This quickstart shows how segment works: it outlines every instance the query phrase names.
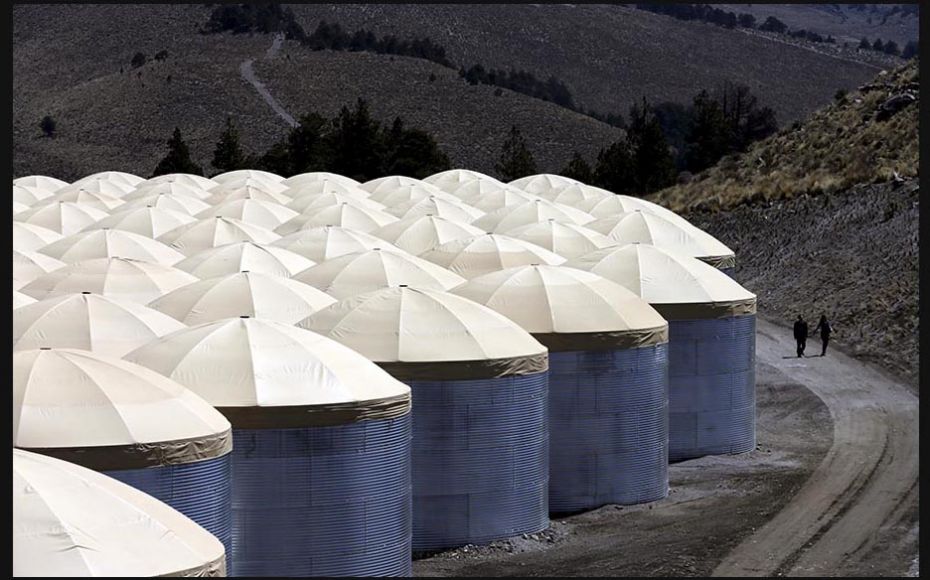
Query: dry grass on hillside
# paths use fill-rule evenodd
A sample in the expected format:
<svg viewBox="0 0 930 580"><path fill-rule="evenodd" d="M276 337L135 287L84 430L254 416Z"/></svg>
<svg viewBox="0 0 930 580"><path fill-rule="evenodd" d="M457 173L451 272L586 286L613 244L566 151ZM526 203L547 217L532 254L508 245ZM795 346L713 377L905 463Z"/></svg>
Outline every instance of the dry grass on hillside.
<svg viewBox="0 0 930 580"><path fill-rule="evenodd" d="M917 96L918 64L916 60L905 66L879 76L863 90L851 92L844 98L815 113L799 127L790 128L754 145L745 154L725 157L715 166L696 176L690 183L673 186L654 195L652 199L678 211L694 209L727 209L748 202L790 199L799 195L841 191L857 184L887 181L897 174L902 177L918 176L919 169L919 99L885 120L877 120L876 112L890 97L910 91Z"/></svg>

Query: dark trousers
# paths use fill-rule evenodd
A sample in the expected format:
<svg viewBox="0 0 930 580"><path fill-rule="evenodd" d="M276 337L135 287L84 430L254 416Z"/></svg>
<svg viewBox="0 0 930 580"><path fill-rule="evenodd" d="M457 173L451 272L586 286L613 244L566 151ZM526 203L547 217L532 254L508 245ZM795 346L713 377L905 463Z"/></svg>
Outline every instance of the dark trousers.
<svg viewBox="0 0 930 580"><path fill-rule="evenodd" d="M829 341L830 338L829 335L824 335L821 337L822 341L822 351L821 356L825 356L825 355Z"/></svg>
<svg viewBox="0 0 930 580"><path fill-rule="evenodd" d="M797 356L802 358L806 345L806 338L797 338Z"/></svg>

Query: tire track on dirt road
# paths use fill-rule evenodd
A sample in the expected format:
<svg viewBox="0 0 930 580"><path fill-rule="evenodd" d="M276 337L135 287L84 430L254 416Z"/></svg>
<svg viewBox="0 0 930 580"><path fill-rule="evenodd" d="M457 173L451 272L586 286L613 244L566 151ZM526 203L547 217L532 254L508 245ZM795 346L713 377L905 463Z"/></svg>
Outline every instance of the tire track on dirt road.
<svg viewBox="0 0 930 580"><path fill-rule="evenodd" d="M831 449L794 498L766 524L729 553L713 572L715 576L799 575L804 576L830 575L838 569L862 558L875 546L879 535L888 531L917 507L919 460L919 400L907 387L882 373L834 349L826 357L786 358L795 348L790 330L759 319L757 339L757 360L774 366L818 395L828 407L834 423L834 440Z"/></svg>

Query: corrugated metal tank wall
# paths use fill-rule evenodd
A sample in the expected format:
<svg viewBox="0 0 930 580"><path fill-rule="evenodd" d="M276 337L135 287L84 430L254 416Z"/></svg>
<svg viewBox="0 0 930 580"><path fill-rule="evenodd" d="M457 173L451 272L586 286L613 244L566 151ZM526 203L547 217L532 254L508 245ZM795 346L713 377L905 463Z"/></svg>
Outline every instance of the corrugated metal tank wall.
<svg viewBox="0 0 930 580"><path fill-rule="evenodd" d="M735 266L733 267L721 268L720 271L724 273L731 278L735 279Z"/></svg>
<svg viewBox="0 0 930 580"><path fill-rule="evenodd" d="M167 504L191 519L218 538L223 544L226 551L227 571L232 567L231 464L231 453L219 457L190 463L149 468L102 471L107 475L144 492Z"/></svg>
<svg viewBox="0 0 930 580"><path fill-rule="evenodd" d="M668 343L621 350L550 352L550 479L549 508L551 513L568 513L591 509L607 504L633 504L657 500L666 497L668 490Z"/></svg>
<svg viewBox="0 0 930 580"><path fill-rule="evenodd" d="M547 372L480 380L405 381L412 389L414 422L413 433L413 548L416 553L469 544L481 544L524 533L538 532L548 527L548 429Z"/></svg>
<svg viewBox="0 0 930 580"><path fill-rule="evenodd" d="M361 421L345 425L291 429L233 429L233 573L238 576L411 576L411 490L410 471L411 413L397 418Z"/></svg>
<svg viewBox="0 0 930 580"><path fill-rule="evenodd" d="M669 320L669 459L673 461L715 454L750 452L755 446L755 314L717 319L689 320Z"/></svg>

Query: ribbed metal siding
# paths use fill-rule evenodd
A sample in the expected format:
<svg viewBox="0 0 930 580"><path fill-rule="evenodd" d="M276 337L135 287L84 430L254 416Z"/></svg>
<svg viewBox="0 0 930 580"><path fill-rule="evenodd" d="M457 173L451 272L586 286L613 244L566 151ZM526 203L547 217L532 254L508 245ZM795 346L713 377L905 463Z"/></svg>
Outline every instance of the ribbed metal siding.
<svg viewBox="0 0 930 580"><path fill-rule="evenodd" d="M591 509L607 504L633 504L663 499L668 493L668 344L625 350L549 352L550 457L549 507L551 513L567 513Z"/></svg>
<svg viewBox="0 0 930 580"><path fill-rule="evenodd" d="M411 576L411 495L410 462L411 414L396 419L359 422L341 426L272 430L234 430L233 471L233 536L234 576Z"/></svg>
<svg viewBox="0 0 930 580"><path fill-rule="evenodd" d="M481 380L439 381L409 381L412 391L414 420L413 457L413 549L419 552L472 544L482 544L524 533L538 532L548 527L548 435L547 372L530 375Z"/></svg>
<svg viewBox="0 0 930 580"><path fill-rule="evenodd" d="M153 468L106 471L107 475L140 490L165 503L191 519L218 538L225 546L228 570L232 563L231 470L231 453L220 457L197 462Z"/></svg>
<svg viewBox="0 0 930 580"><path fill-rule="evenodd" d="M678 460L716 454L727 454L751 451L755 445L755 315L720 319L669 321L670 348L669 363L669 460Z"/></svg>

